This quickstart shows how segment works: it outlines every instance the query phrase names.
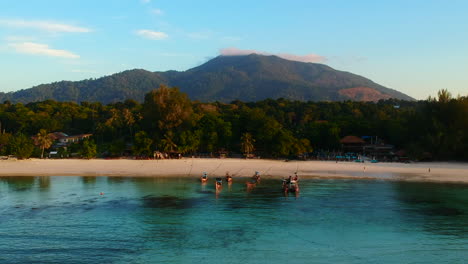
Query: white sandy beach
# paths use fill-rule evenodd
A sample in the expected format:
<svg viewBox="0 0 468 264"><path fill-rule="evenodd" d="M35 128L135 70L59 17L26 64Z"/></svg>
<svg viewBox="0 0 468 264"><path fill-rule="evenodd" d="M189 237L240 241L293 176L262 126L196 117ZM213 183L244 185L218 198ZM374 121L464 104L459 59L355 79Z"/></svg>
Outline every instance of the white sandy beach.
<svg viewBox="0 0 468 264"><path fill-rule="evenodd" d="M0 176L118 176L141 177L160 177L164 176L171 177L197 177L206 171L210 177L223 176L228 172L235 177L246 177L251 176L258 170L264 178L278 178L287 177L297 171L298 175L302 178L341 178L374 179L463 183L468 183L468 163L412 163L408 164L398 163L364 163L321 161L291 161L255 159L251 160L239 159L211 159L185 158L178 160L130 160L126 159L110 160L95 159L91 160L70 159L56 160L45 160L35 159L12 161L13 160L0 161Z"/></svg>

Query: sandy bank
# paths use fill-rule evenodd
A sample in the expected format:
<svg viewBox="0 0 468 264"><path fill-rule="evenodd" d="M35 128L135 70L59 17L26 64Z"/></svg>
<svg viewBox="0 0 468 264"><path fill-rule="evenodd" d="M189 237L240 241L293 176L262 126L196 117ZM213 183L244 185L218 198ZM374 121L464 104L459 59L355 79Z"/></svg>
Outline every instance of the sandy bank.
<svg viewBox="0 0 468 264"><path fill-rule="evenodd" d="M296 170L301 178L349 178L380 179L414 181L425 181L463 183L468 183L468 163L413 163L409 164L395 163L365 163L314 161L298 161L260 160L228 159L209 159L185 158L180 160L128 160L124 159L114 160L81 160L77 159L57 160L42 160L36 159L13 161L0 161L0 176L133 176L137 177L178 176L197 177L206 171L210 176L224 176L227 171L236 176L241 176L245 177L253 175L255 171L259 171L263 177L281 178L293 175Z"/></svg>

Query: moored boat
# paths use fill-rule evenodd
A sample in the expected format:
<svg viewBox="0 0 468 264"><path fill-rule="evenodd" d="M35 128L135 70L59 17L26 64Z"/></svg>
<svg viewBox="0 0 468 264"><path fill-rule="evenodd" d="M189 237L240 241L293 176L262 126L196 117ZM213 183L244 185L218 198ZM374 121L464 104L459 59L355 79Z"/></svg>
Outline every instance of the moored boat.
<svg viewBox="0 0 468 264"><path fill-rule="evenodd" d="M201 175L200 179L202 183L206 183L208 179L207 177L207 173L205 171L202 176Z"/></svg>
<svg viewBox="0 0 468 264"><path fill-rule="evenodd" d="M222 179L223 178L219 177L217 179L216 177L215 186L215 187L217 191L221 189L222 187Z"/></svg>
<svg viewBox="0 0 468 264"><path fill-rule="evenodd" d="M232 183L232 177L233 176L229 175L229 173L226 173L225 180L227 181L225 182Z"/></svg>
<svg viewBox="0 0 468 264"><path fill-rule="evenodd" d="M288 179L283 179L282 186L283 191L286 193L291 192L298 193L299 191L299 187L297 173L293 179L290 175Z"/></svg>
<svg viewBox="0 0 468 264"><path fill-rule="evenodd" d="M254 175L252 177L252 181L256 182L254 183L259 183L260 181L260 174L257 170Z"/></svg>

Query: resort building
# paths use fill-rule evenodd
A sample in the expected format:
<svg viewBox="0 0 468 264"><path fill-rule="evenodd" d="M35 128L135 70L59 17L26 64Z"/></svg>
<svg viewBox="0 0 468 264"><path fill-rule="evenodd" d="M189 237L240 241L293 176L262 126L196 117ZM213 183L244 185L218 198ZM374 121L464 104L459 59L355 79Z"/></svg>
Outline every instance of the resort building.
<svg viewBox="0 0 468 264"><path fill-rule="evenodd" d="M362 155L372 159L385 160L389 161L395 159L395 150L394 146L389 144L385 144L382 140L375 137L366 136L361 138L356 136L346 136L339 141L342 145L342 153L353 153L357 157L358 155Z"/></svg>
<svg viewBox="0 0 468 264"><path fill-rule="evenodd" d="M55 146L60 147L66 146L72 143L76 143L81 141L92 136L92 134L85 134L73 135L71 136L66 134L62 132L54 132L49 134L50 137L55 141L56 141Z"/></svg>
<svg viewBox="0 0 468 264"><path fill-rule="evenodd" d="M357 153L361 153L364 151L364 147L366 143L364 140L356 136L353 136L349 135L351 136L346 136L341 139L340 142L342 146L342 150L344 153L349 152Z"/></svg>

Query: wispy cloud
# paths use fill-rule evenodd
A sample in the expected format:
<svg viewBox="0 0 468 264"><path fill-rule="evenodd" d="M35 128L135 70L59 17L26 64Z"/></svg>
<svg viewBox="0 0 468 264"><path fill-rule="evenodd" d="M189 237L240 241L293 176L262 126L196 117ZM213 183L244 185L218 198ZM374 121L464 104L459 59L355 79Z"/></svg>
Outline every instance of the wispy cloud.
<svg viewBox="0 0 468 264"><path fill-rule="evenodd" d="M157 40L161 40L165 39L169 37L166 33L157 31L143 29L141 30L136 31L136 34L140 36L148 39Z"/></svg>
<svg viewBox="0 0 468 264"><path fill-rule="evenodd" d="M150 9L150 12L155 15L158 15L159 16L164 14L163 10L156 8L152 8L154 9Z"/></svg>
<svg viewBox="0 0 468 264"><path fill-rule="evenodd" d="M6 27L21 28L27 28L39 30L56 33L62 33L60 32L71 33L85 33L93 31L88 28L82 27L61 23L48 21L34 20L11 19L5 20L7 19L0 19L0 26Z"/></svg>
<svg viewBox="0 0 468 264"><path fill-rule="evenodd" d="M34 55L41 55L48 56L65 58L72 59L78 59L79 57L80 56L69 51L57 49L53 49L48 46L49 45L44 44L29 42L25 42L21 43L11 43L7 45L17 50L15 52Z"/></svg>
<svg viewBox="0 0 468 264"><path fill-rule="evenodd" d="M221 49L220 51L220 55L227 56L234 56L254 54L267 55L273 55L289 60L304 62L312 62L317 63L324 62L328 59L326 57L315 54L298 55L285 53L271 53L262 51L254 50L245 50L232 47L233 48L229 48Z"/></svg>
<svg viewBox="0 0 468 264"><path fill-rule="evenodd" d="M13 42L30 42L35 40L35 38L30 36L20 36L14 35L12 36L7 36L6 35L5 40L10 43Z"/></svg>
<svg viewBox="0 0 468 264"><path fill-rule="evenodd" d="M147 4L151 2L151 0L150 0L139 0L142 2L140 3Z"/></svg>

